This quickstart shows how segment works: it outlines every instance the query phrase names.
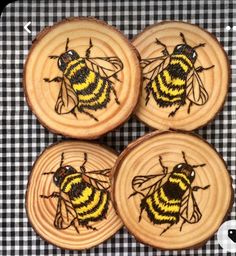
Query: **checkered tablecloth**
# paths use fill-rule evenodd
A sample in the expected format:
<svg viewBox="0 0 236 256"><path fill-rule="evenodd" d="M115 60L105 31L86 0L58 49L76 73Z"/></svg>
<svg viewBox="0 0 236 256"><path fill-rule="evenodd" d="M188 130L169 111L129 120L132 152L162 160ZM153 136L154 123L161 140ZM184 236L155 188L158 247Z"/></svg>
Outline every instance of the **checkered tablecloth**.
<svg viewBox="0 0 236 256"><path fill-rule="evenodd" d="M223 251L217 242L216 235L203 247L197 250L175 251L160 251L139 243L123 228L112 238L93 249L81 252L61 250L46 242L36 235L28 222L25 211L25 194L28 176L33 163L40 152L47 146L56 141L66 139L49 132L43 128L29 109L25 101L22 84L23 65L32 41L38 32L44 28L64 18L72 16L94 16L105 21L121 30L130 39L147 26L163 20L182 20L197 24L213 33L223 45L230 58L232 70L232 78L227 99L223 109L211 123L205 127L195 131L213 145L222 155L227 163L233 179L233 185L235 190L236 166L236 58L235 52L236 48L236 29L231 28L235 25L233 18L236 14L236 3L234 7L233 1L207 1L203 0L189 1L185 0L175 1L110 1L88 0L84 1L17 1L7 6L1 16L0 30L0 87L0 111L1 123L0 142L1 146L0 159L0 255L123 255L223 255ZM108 134L100 140L120 152L128 143L150 131L150 129L132 117L128 122L115 131ZM33 32L29 34L22 28L28 21L32 22L30 28ZM228 219L235 219L236 215L235 204Z"/></svg>

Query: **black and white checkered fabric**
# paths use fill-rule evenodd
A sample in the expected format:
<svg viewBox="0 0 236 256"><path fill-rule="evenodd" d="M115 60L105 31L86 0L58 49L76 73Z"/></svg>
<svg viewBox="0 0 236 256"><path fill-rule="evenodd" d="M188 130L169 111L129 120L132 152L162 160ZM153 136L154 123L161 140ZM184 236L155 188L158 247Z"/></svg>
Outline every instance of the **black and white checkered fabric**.
<svg viewBox="0 0 236 256"><path fill-rule="evenodd" d="M113 237L106 242L90 250L81 252L61 250L46 242L36 235L28 222L25 211L25 194L28 176L33 163L40 152L51 143L66 139L51 133L41 126L27 106L24 96L22 84L23 65L32 41L38 32L44 28L64 18L72 16L92 16L101 19L118 28L130 39L147 26L163 20L182 20L197 24L213 33L223 45L230 58L232 70L232 78L226 102L222 110L210 124L203 128L195 131L213 145L222 155L227 163L233 179L233 185L235 191L236 167L236 58L234 54L236 49L236 30L231 29L235 23L232 17L236 17L236 3L234 7L233 1L220 0L210 1L201 0L191 1L187 0L173 1L168 0L158 1L126 1L88 0L84 1L17 1L7 6L1 16L0 30L0 57L1 61L0 78L0 115L2 123L0 137L1 150L0 155L0 232L1 238L0 255L123 255L223 255L223 251L217 242L216 235L199 250L173 251L160 251L139 243L123 228ZM132 118L117 130L106 135L101 141L120 152L130 142L151 130L134 118ZM32 22L30 28L33 32L29 34L22 28L28 21ZM228 219L236 219L236 209L235 204Z"/></svg>

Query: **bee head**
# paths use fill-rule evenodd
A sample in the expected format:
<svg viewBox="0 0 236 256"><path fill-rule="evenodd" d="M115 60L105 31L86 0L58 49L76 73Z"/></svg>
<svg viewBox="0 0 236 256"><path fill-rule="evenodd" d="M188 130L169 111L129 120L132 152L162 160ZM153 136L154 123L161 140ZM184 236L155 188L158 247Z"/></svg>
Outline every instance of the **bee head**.
<svg viewBox="0 0 236 256"><path fill-rule="evenodd" d="M58 68L63 72L64 72L69 62L70 62L79 58L80 57L78 53L77 52L73 50L68 50L70 51L67 51L59 56L58 61Z"/></svg>
<svg viewBox="0 0 236 256"><path fill-rule="evenodd" d="M179 163L181 164L177 164L173 169L173 173L181 173L185 175L188 180L189 180L191 184L192 183L195 177L195 172L193 166L190 165L186 163Z"/></svg>
<svg viewBox="0 0 236 256"><path fill-rule="evenodd" d="M54 174L53 179L53 183L54 181L55 185L59 187L62 183L64 181L65 177L71 174L73 174L77 172L72 166L68 165L67 166L59 167Z"/></svg>
<svg viewBox="0 0 236 256"><path fill-rule="evenodd" d="M195 50L195 49L190 46L186 44L180 44L176 46L173 52L174 55L181 54L185 55L190 61L194 64L197 58L197 54Z"/></svg>

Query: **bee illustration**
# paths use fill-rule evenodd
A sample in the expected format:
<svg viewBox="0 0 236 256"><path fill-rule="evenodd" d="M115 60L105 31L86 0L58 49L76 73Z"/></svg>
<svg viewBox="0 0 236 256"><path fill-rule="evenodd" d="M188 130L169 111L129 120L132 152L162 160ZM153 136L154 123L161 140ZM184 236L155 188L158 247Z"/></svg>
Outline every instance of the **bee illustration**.
<svg viewBox="0 0 236 256"><path fill-rule="evenodd" d="M180 163L174 166L173 170L168 174L168 168L163 165L161 155L159 158L159 162L162 168L162 174L139 176L135 176L132 181L132 189L135 191L128 198L140 194L143 198L141 199L140 208L139 223L141 220L143 211L145 210L150 221L154 224L170 224L161 232L160 236L167 231L172 226L177 223L182 219L183 221L180 228L180 232L185 223L193 224L199 222L202 216L202 215L195 198L194 193L200 189L204 190L208 189L210 185L204 187L192 186L192 184L195 178L195 168L205 166L205 164L195 165L191 165L187 162L184 151L182 152L184 163Z"/></svg>
<svg viewBox="0 0 236 256"><path fill-rule="evenodd" d="M196 50L197 48L206 46L202 43L194 47L187 44L183 33L180 33L183 43L183 44L176 45L171 55L167 50L167 46L157 39L155 43L165 48L162 51L162 56L151 58L141 60L141 66L143 69L143 76L147 83L145 87L146 95L146 105L148 104L151 93L157 105L162 108L178 105L169 115L169 117L174 116L181 106L186 105L186 98L189 102L188 109L188 115L193 104L200 106L204 105L208 100L209 96L199 75L203 70L208 70L214 67L214 65L206 68L201 66L195 67L194 65L198 56Z"/></svg>
<svg viewBox="0 0 236 256"><path fill-rule="evenodd" d="M80 172L70 165L63 165L64 157L64 153L62 153L60 167L54 172L42 173L45 175L53 174L53 183L59 188L59 192L54 192L50 195L40 195L40 197L44 199L53 198L58 198L57 207L54 222L54 227L60 230L69 228L72 225L79 234L79 230L78 226L82 226L92 230L98 230L88 223L102 220L106 217L109 207L110 195L109 191L110 185L109 175L111 170L110 168L101 170L86 171L85 165L88 159L87 157L87 153L84 153L84 161L80 168Z"/></svg>
<svg viewBox="0 0 236 256"><path fill-rule="evenodd" d="M96 111L105 108L111 99L111 91L114 95L115 101L119 106L120 102L119 102L112 78L118 81L120 81L117 75L123 68L123 64L119 58L114 56L112 57L90 57L91 50L93 46L91 38L90 39L89 46L85 53L85 57L81 57L75 50L68 50L69 38L67 40L64 53L59 56L52 55L48 58L58 59L57 65L63 76L58 76L51 79L47 78L43 78L46 83L57 82L61 84L60 90L58 96L55 107L56 114L66 114L71 113L76 116L76 110L81 113L85 114L97 121L99 120L87 110L92 110Z"/></svg>

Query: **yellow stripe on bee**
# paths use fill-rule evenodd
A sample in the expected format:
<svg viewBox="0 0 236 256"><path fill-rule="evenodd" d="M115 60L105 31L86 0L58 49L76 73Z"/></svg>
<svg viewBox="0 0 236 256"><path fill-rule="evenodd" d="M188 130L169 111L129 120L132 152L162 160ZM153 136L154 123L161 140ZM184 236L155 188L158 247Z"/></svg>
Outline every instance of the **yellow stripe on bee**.
<svg viewBox="0 0 236 256"><path fill-rule="evenodd" d="M177 57L175 58L181 58L185 60L191 68L193 65L191 61L186 55L180 54L175 54L177 55L172 55L173 58Z"/></svg>
<svg viewBox="0 0 236 256"><path fill-rule="evenodd" d="M77 178L76 178L72 180L67 184L65 189L64 190L65 193L67 193L71 190L72 186L72 185L80 183L82 180L82 179L83 178L79 177Z"/></svg>
<svg viewBox="0 0 236 256"><path fill-rule="evenodd" d="M185 72L187 72L189 68L188 66L184 64L181 60L176 59L172 59L170 62L170 64L175 65L175 64L179 64L184 71Z"/></svg>
<svg viewBox="0 0 236 256"><path fill-rule="evenodd" d="M71 201L73 205L74 203L75 205L78 204L78 205L87 201L93 192L93 189L91 187L88 187L84 188L84 189L82 193L83 194L78 197L72 199L74 200Z"/></svg>
<svg viewBox="0 0 236 256"><path fill-rule="evenodd" d="M92 71L90 71L86 78L85 82L76 84L73 84L73 88L76 92L77 91L83 90L89 87L91 83L94 83L95 82L96 74Z"/></svg>
<svg viewBox="0 0 236 256"><path fill-rule="evenodd" d="M175 86L181 86L185 85L186 81L182 79L178 78L174 78L174 80L173 78L171 84ZM181 91L180 89L179 91Z"/></svg>
<svg viewBox="0 0 236 256"><path fill-rule="evenodd" d="M169 212L179 212L180 207L179 206L178 204L172 205L171 204L169 205L167 201L167 204L162 204L164 203L160 202L158 193L156 191L153 195L153 198L155 203L162 211Z"/></svg>
<svg viewBox="0 0 236 256"><path fill-rule="evenodd" d="M168 98L163 96L158 96L158 99L161 99L166 102L174 102L182 100L180 99L182 98L178 97L171 99Z"/></svg>
<svg viewBox="0 0 236 256"><path fill-rule="evenodd" d="M106 193L104 193L100 195L104 198L103 199L100 205L99 205L97 210L91 213L83 215L84 216L79 216L80 221L81 220L85 220L91 218L95 218L101 215L104 209L104 208L106 205L108 198ZM80 209L76 209L76 213L78 210Z"/></svg>
<svg viewBox="0 0 236 256"><path fill-rule="evenodd" d="M168 199L168 198L165 194L163 189L161 186L160 191L160 195L161 199L167 203L171 204L175 204L180 203L180 200L178 199L170 199L172 200Z"/></svg>
<svg viewBox="0 0 236 256"><path fill-rule="evenodd" d="M84 206L76 208L76 212L79 214L86 212L93 209L99 202L101 195L101 191L97 190L95 193L94 197L91 202L89 202Z"/></svg>
<svg viewBox="0 0 236 256"><path fill-rule="evenodd" d="M189 180L184 173L174 173L174 176L181 177L190 185L190 181Z"/></svg>
<svg viewBox="0 0 236 256"><path fill-rule="evenodd" d="M104 89L100 97L94 101L93 102L89 102L89 106L93 106L98 104L102 104L107 98L108 97L107 93L108 89L108 83L106 80L105 83ZM79 96L79 101L80 99L80 94Z"/></svg>
<svg viewBox="0 0 236 256"><path fill-rule="evenodd" d="M168 70L166 69L164 69L162 75L164 76L165 80L168 85L170 84L174 86L181 86L185 84L186 82L185 80L178 78L171 78L171 77Z"/></svg>
<svg viewBox="0 0 236 256"><path fill-rule="evenodd" d="M176 179L172 177L169 177L169 180L170 182L178 184L180 188L184 191L188 188L187 187L184 183L185 182L183 182L179 179L178 178Z"/></svg>
<svg viewBox="0 0 236 256"><path fill-rule="evenodd" d="M70 179L74 177L77 177L81 174L75 173L73 174L67 175L64 179L60 187L61 187L62 190L68 181Z"/></svg>
<svg viewBox="0 0 236 256"><path fill-rule="evenodd" d="M163 83L160 73L158 76L158 81L160 86L160 90L166 94L171 94L169 95L174 96L179 95L184 93L184 89L179 89L181 90L169 88L165 87L167 86Z"/></svg>
<svg viewBox="0 0 236 256"><path fill-rule="evenodd" d="M163 71L163 75L165 78L167 84L171 84L172 83L172 79L170 75L168 70L166 69L164 70Z"/></svg>
<svg viewBox="0 0 236 256"><path fill-rule="evenodd" d="M156 83L155 78L152 82L151 86L154 92L154 93L158 94L157 86Z"/></svg>
<svg viewBox="0 0 236 256"><path fill-rule="evenodd" d="M83 67L85 66L85 62L81 62L82 60L82 59L78 59L71 61L67 64L66 71L65 69L64 74L67 74L67 76L69 79L77 72ZM67 73L71 67L72 66L74 65L77 64L70 72L68 75Z"/></svg>
<svg viewBox="0 0 236 256"><path fill-rule="evenodd" d="M161 215L157 212L156 212L154 208L153 209L152 201L151 197L148 197L146 201L148 205L149 209L152 213L154 216L155 220L159 220L161 221L165 220L169 221L173 220L174 221L177 219L173 216L169 216Z"/></svg>
<svg viewBox="0 0 236 256"><path fill-rule="evenodd" d="M102 79L98 79L100 80L98 81L96 89L90 94L84 95L80 94L82 95L79 95L79 100L84 101L88 101L94 98L95 96L96 98L96 94L99 93L100 90L103 84L103 80Z"/></svg>

